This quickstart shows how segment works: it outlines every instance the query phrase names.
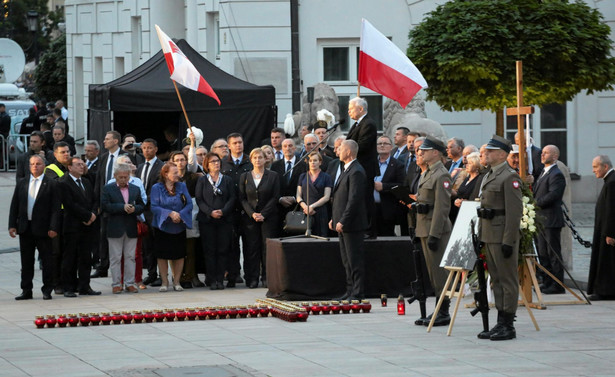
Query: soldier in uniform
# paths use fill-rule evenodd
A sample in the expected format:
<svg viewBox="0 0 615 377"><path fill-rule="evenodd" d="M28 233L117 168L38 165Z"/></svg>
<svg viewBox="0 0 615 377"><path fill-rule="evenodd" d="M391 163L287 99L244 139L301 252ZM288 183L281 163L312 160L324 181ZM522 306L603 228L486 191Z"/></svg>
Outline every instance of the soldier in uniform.
<svg viewBox="0 0 615 377"><path fill-rule="evenodd" d="M521 178L508 164L506 160L511 148L511 142L494 134L492 138L487 144L485 152L485 161L491 168L482 180L479 193L481 206L478 210L480 240L486 247L486 257L493 288L498 316L497 324L488 332L483 331L477 335L480 339L503 340L516 338L516 332L513 324L518 302L519 291L518 266L518 257L520 233L519 229L523 206L522 203Z"/></svg>
<svg viewBox="0 0 615 377"><path fill-rule="evenodd" d="M420 239L431 283L438 299L441 294L447 279L447 272L439 266L451 233L452 226L448 215L450 211L451 199L451 190L452 184L450 175L442 162L442 158L446 151L446 147L442 142L431 137L427 137L420 147L418 153L420 157L428 167L419 180L417 200L413 206L416 213L416 237ZM433 326L444 326L450 323L449 309L450 301L447 296L443 301ZM414 324L428 326L433 314L422 320L417 320Z"/></svg>

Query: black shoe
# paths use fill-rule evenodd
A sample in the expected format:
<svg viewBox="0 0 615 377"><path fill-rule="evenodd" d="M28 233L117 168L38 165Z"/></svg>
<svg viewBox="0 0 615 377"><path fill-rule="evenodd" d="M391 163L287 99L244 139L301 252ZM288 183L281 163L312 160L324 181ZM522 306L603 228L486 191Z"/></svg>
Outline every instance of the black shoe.
<svg viewBox="0 0 615 377"><path fill-rule="evenodd" d="M422 317L416 320L415 320L414 324L420 326L428 326L431 319L432 315L427 316L429 317Z"/></svg>
<svg viewBox="0 0 615 377"><path fill-rule="evenodd" d="M83 291L79 291L79 295L90 295L92 296L101 295L101 292L99 291L94 291L93 289L89 288L88 289Z"/></svg>
<svg viewBox="0 0 615 377"><path fill-rule="evenodd" d="M345 294L339 297L333 299L331 300L342 302L340 301L348 300L349 296L350 298L350 294L351 293L347 292Z"/></svg>
<svg viewBox="0 0 615 377"><path fill-rule="evenodd" d="M103 270L95 270L91 275L90 277L93 278L101 278L108 277L108 272Z"/></svg>
<svg viewBox="0 0 615 377"><path fill-rule="evenodd" d="M249 283L248 286L250 289L254 289L258 287L258 281L253 281Z"/></svg>
<svg viewBox="0 0 615 377"><path fill-rule="evenodd" d="M43 300L51 300L52 298L51 292L43 292Z"/></svg>
<svg viewBox="0 0 615 377"><path fill-rule="evenodd" d="M215 283L216 284L212 283L212 288L215 284L217 290L224 290L224 286L223 282L217 282Z"/></svg>
<svg viewBox="0 0 615 377"><path fill-rule="evenodd" d="M449 312L450 304L450 299L447 297L445 297L442 302L440 309L434 321L433 325L434 327L439 326L445 326L449 325L451 320ZM430 317L429 320L424 323L424 326L429 326L431 319Z"/></svg>
<svg viewBox="0 0 615 377"><path fill-rule="evenodd" d="M58 295L62 295L64 294L64 290L61 288L55 288L54 291L55 294Z"/></svg>
<svg viewBox="0 0 615 377"><path fill-rule="evenodd" d="M562 287L556 284L555 284L548 287L544 290L543 289L542 293L547 295L552 294L558 294L565 293L565 289Z"/></svg>
<svg viewBox="0 0 615 377"><path fill-rule="evenodd" d="M33 299L33 296L32 291L25 291L24 289L20 295L15 297L15 300L24 300Z"/></svg>
<svg viewBox="0 0 615 377"><path fill-rule="evenodd" d="M217 290L219 289L217 285L217 284L214 283L210 285L210 290Z"/></svg>
<svg viewBox="0 0 615 377"><path fill-rule="evenodd" d="M156 278L156 279L149 284L149 285L153 287L157 287L162 285L162 281L161 278Z"/></svg>
<svg viewBox="0 0 615 377"><path fill-rule="evenodd" d="M196 288L204 287L206 285L203 282L198 279L198 277L195 277L192 281L192 286Z"/></svg>
<svg viewBox="0 0 615 377"><path fill-rule="evenodd" d="M244 280L239 276L238 275L235 279L235 283L239 284L244 283Z"/></svg>
<svg viewBox="0 0 615 377"><path fill-rule="evenodd" d="M71 291L65 291L64 293L64 297L71 298L77 297L77 294Z"/></svg>
<svg viewBox="0 0 615 377"><path fill-rule="evenodd" d="M365 234L364 237L365 241L366 240L376 239L377 237L377 235L375 234Z"/></svg>
<svg viewBox="0 0 615 377"><path fill-rule="evenodd" d="M149 285L157 279L157 276L148 275L146 279L144 279L142 283L145 285Z"/></svg>
<svg viewBox="0 0 615 377"><path fill-rule="evenodd" d="M515 313L498 312L498 326L491 331L490 340L494 341L509 340L516 338L516 331L514 327L514 323Z"/></svg>
<svg viewBox="0 0 615 377"><path fill-rule="evenodd" d="M193 287L192 283L190 282L180 282L180 286L185 289L192 289Z"/></svg>
<svg viewBox="0 0 615 377"><path fill-rule="evenodd" d="M229 280L227 283L226 287L229 288L235 288L236 286L236 285L235 281Z"/></svg>
<svg viewBox="0 0 615 377"><path fill-rule="evenodd" d="M262 287L264 288L268 288L268 285L266 280L265 280L261 282Z"/></svg>

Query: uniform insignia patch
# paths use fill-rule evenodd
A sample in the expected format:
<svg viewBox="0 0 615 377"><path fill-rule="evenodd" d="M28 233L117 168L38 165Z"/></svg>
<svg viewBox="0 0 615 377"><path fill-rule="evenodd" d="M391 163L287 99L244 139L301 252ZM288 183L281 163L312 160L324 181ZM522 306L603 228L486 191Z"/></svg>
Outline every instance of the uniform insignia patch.
<svg viewBox="0 0 615 377"><path fill-rule="evenodd" d="M450 182L446 181L444 181L443 184L444 188L447 189L450 187Z"/></svg>
<svg viewBox="0 0 615 377"><path fill-rule="evenodd" d="M512 184L515 189L517 189L521 186L520 185L519 181L513 181Z"/></svg>

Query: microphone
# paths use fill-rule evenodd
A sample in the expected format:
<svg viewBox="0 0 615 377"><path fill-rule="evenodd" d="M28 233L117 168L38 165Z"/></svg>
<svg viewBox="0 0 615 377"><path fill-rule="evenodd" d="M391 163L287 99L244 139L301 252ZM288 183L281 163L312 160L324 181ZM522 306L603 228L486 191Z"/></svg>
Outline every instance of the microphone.
<svg viewBox="0 0 615 377"><path fill-rule="evenodd" d="M341 120L326 130L326 132L334 131L337 127L345 123L346 121L346 119L341 119Z"/></svg>

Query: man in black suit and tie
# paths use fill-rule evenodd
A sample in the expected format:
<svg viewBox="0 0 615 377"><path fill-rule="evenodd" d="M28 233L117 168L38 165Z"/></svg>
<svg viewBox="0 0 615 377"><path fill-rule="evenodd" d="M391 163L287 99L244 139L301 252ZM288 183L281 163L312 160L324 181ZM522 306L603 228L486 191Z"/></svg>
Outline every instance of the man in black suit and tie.
<svg viewBox="0 0 615 377"><path fill-rule="evenodd" d="M43 299L47 300L52 298L51 293L53 289L52 255L51 239L56 237L60 229L60 198L56 188L57 182L43 175L45 164L43 158L38 155L32 155L30 159L30 176L20 179L15 188L11 203L9 215L9 235L14 238L19 234L21 261L21 283L22 293L14 299L19 300L33 299L32 295L35 258L35 249L39 250L42 266L42 275L43 285L41 289L43 294Z"/></svg>
<svg viewBox="0 0 615 377"><path fill-rule="evenodd" d="M403 127L403 126L396 129L394 136L394 147L391 153L394 159L400 159L404 154L408 153L407 138L410 131L407 127Z"/></svg>
<svg viewBox="0 0 615 377"><path fill-rule="evenodd" d="M377 161L378 155L376 147L377 135L377 125L367 115L368 108L367 101L359 97L355 97L349 101L348 110L348 115L355 122L347 134L347 140L354 140L358 145L358 150L357 159L363 168L367 177L366 185L365 198L368 211L369 228L366 235L369 238L376 238L376 231L374 221L375 208L373 195L374 183L374 178L379 174L379 170Z"/></svg>
<svg viewBox="0 0 615 377"><path fill-rule="evenodd" d="M84 147L84 156L87 170L83 178L89 180L92 187L96 187L96 179L98 171L100 146L96 140L86 140ZM100 228L101 218L97 217L95 221L89 226L93 229L92 238L92 242L90 242L92 261L92 267L95 269L99 268L97 264L100 260L99 250L100 246Z"/></svg>
<svg viewBox="0 0 615 377"><path fill-rule="evenodd" d="M285 218L287 212L291 210L296 203L296 195L299 176L308 169L305 161L300 161L296 167L295 164L299 161L295 154L296 148L293 139L288 138L282 141L282 146L283 158L279 160L274 161L271 166L271 170L277 172L280 178L280 190L281 196L279 199L278 213L281 220Z"/></svg>
<svg viewBox="0 0 615 377"><path fill-rule="evenodd" d="M148 138L141 143L141 148L145 162L139 165L136 172L136 176L140 178L145 188L148 202L143 213L148 225L148 232L143 241L143 264L148 271L148 275L144 280L142 284L156 286L160 286L162 282L157 273L157 260L154 253L154 236L155 229L150 225L153 218L153 215L150 209L149 198L152 186L158 181L162 167L164 164L161 160L157 158L158 147L156 139ZM108 238L104 234L103 237Z"/></svg>
<svg viewBox="0 0 615 377"><path fill-rule="evenodd" d="M403 215L403 208L390 190L395 186L401 185L404 179L403 165L391 156L392 143L389 137L385 136L381 136L377 141L378 158L379 168L379 175L375 177L373 196L375 200L377 232L378 236L395 236L394 228L396 224L399 224Z"/></svg>
<svg viewBox="0 0 615 377"><path fill-rule="evenodd" d="M343 172L334 187L332 198L332 219L329 223L329 228L338 233L341 257L346 273L346 293L339 299L362 299L364 295L365 255L364 250L364 233L368 225L367 212L364 201L366 196L364 191L367 186L365 172L361 164L357 161L359 146L354 140L345 140L342 144L339 152L340 160L343 164Z"/></svg>
<svg viewBox="0 0 615 377"><path fill-rule="evenodd" d="M91 183L82 177L87 165L78 157L72 157L68 167L68 173L61 177L59 181L64 209L63 214L63 247L61 279L65 297L76 297L76 291L81 295L100 295L100 292L92 290L90 286L91 252L90 244L93 240L93 233L97 230L91 226L96 219L97 203Z"/></svg>
<svg viewBox="0 0 615 377"><path fill-rule="evenodd" d="M543 148L541 160L544 165L543 171L533 186L534 198L539 209L537 213L542 219L543 229L538 231L537 242L540 263L560 281L564 280L564 270L559 260L562 260L560 239L561 229L565 224L561 207L566 183L564 175L557 166L557 160L559 156L559 149L554 145L548 145ZM564 289L546 274L544 276L542 293L551 294L564 293Z"/></svg>
<svg viewBox="0 0 615 377"><path fill-rule="evenodd" d="M113 130L107 132L103 141L103 145L107 151L100 158L100 162L96 178L95 195L98 205L98 209L97 213L100 214L100 200L103 186L113 177L113 165L119 155L125 154L119 146L121 141L121 134L117 131ZM99 252L100 260L98 264L98 268L91 274L91 278L108 277L109 259L109 252L107 239L105 235L107 222L103 215L100 228L100 241Z"/></svg>
<svg viewBox="0 0 615 377"><path fill-rule="evenodd" d="M221 173L232 178L236 192L236 197L239 197L239 183L241 174L245 172L251 171L253 167L248 155L244 154L244 146L242 134L237 133L232 133L227 136L227 141L230 152L227 157L222 158ZM233 236L230 253L227 260L228 281L227 286L229 289L235 287L237 282L242 282L240 275L241 266L240 261L241 250L239 244L240 236L245 246L246 242L244 229L241 227L242 207L240 201L237 200L236 207L233 215Z"/></svg>

